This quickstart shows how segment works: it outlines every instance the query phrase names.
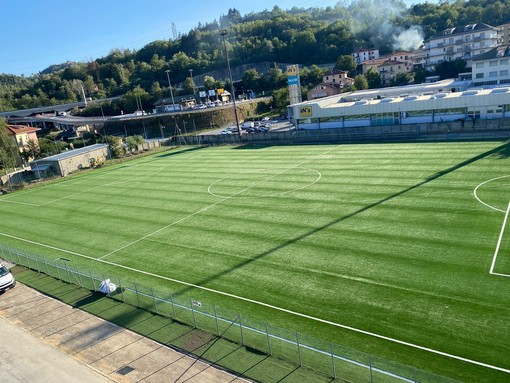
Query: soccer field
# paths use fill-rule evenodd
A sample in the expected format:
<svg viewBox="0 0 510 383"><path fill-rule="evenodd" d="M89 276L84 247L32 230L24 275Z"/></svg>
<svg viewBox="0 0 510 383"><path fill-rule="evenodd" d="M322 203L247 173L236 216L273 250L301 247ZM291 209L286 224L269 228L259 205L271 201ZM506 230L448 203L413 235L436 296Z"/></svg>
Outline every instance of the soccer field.
<svg viewBox="0 0 510 383"><path fill-rule="evenodd" d="M180 294L228 309L249 317L465 381L510 381L510 372L510 166L510 146L503 142L465 142L457 143L436 143L193 148L174 150L88 172L0 197L0 243L53 258L66 257L76 266L91 268Z"/></svg>

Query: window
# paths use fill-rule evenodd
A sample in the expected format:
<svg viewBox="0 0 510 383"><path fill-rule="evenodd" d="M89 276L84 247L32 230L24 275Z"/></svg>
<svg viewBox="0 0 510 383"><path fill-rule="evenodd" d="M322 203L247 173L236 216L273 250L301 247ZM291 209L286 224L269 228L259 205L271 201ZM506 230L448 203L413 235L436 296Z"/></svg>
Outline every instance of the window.
<svg viewBox="0 0 510 383"><path fill-rule="evenodd" d="M477 63L476 64L476 68L482 68L484 67L484 63L483 62L479 62Z"/></svg>
<svg viewBox="0 0 510 383"><path fill-rule="evenodd" d="M489 65L490 67L494 67L498 65L497 61L495 60L491 61L490 61Z"/></svg>
<svg viewBox="0 0 510 383"><path fill-rule="evenodd" d="M489 77L497 77L497 71L492 71L490 72L489 73Z"/></svg>
<svg viewBox="0 0 510 383"><path fill-rule="evenodd" d="M476 76L476 78L483 78L484 76L484 74L482 73L477 73Z"/></svg>
<svg viewBox="0 0 510 383"><path fill-rule="evenodd" d="M508 70L501 70L500 72L500 76L508 76Z"/></svg>
<svg viewBox="0 0 510 383"><path fill-rule="evenodd" d="M508 65L508 59L503 59L501 60L500 61L500 65Z"/></svg>

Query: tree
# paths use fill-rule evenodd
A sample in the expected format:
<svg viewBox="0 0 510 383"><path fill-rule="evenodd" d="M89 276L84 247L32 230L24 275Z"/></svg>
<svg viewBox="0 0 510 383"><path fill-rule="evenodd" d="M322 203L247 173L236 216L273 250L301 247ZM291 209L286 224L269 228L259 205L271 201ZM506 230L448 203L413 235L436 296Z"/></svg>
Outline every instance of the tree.
<svg viewBox="0 0 510 383"><path fill-rule="evenodd" d="M445 61L441 62L437 67L436 65L435 71L436 75L440 76L440 79L456 78L460 72L461 74L465 69L466 65L466 61L461 59L457 59L453 61Z"/></svg>
<svg viewBox="0 0 510 383"><path fill-rule="evenodd" d="M207 90L211 90L215 88L215 79L211 76L207 76L207 74L204 78L203 82L204 86Z"/></svg>
<svg viewBox="0 0 510 383"><path fill-rule="evenodd" d="M408 72L403 72L397 74L393 82L394 87L395 86L402 86L410 84L414 82L414 78L412 74Z"/></svg>
<svg viewBox="0 0 510 383"><path fill-rule="evenodd" d="M275 109L279 111L280 112L285 112L287 107L290 103L290 98L289 94L288 87L284 87L273 91L273 102Z"/></svg>
<svg viewBox="0 0 510 383"><path fill-rule="evenodd" d="M143 137L139 135L134 135L136 136L128 136L126 139L126 144L129 150L132 151L136 150L140 144L141 144L145 141Z"/></svg>
<svg viewBox="0 0 510 383"><path fill-rule="evenodd" d="M196 88L194 82L191 77L187 77L184 82L184 94L194 94Z"/></svg>
<svg viewBox="0 0 510 383"><path fill-rule="evenodd" d="M354 79L354 86L356 89L357 90L361 90L368 89L368 82L364 75L360 74L361 75L357 75Z"/></svg>
<svg viewBox="0 0 510 383"><path fill-rule="evenodd" d="M379 88L382 86L381 81L380 75L378 73L374 68L370 68L366 73L365 76L367 80L368 84L369 89Z"/></svg>
<svg viewBox="0 0 510 383"><path fill-rule="evenodd" d="M12 168L16 165L17 157L18 153L18 149L16 145L7 132L7 124L5 119L0 119L0 165L7 173L7 169Z"/></svg>
<svg viewBox="0 0 510 383"><path fill-rule="evenodd" d="M356 63L354 59L351 55L342 55L338 57L336 62L335 69L351 72L355 71L357 67Z"/></svg>
<svg viewBox="0 0 510 383"><path fill-rule="evenodd" d="M124 147L122 143L122 139L118 137L114 136L106 136L106 141L109 145L112 157L115 158L120 158L124 156L125 155L125 151Z"/></svg>
<svg viewBox="0 0 510 383"><path fill-rule="evenodd" d="M28 140L25 146L20 154L25 163L30 162L28 161L33 160L41 158L41 153L39 145L33 140Z"/></svg>
<svg viewBox="0 0 510 383"><path fill-rule="evenodd" d="M242 79L244 87L247 91L249 89L254 89L258 88L259 83L260 79L260 76L256 69L249 69L244 72Z"/></svg>

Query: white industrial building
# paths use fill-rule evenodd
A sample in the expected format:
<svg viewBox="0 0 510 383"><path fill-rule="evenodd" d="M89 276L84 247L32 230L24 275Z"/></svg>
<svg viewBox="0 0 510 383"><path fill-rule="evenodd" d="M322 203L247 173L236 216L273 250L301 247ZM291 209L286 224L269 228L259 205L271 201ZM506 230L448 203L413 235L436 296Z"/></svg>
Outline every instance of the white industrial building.
<svg viewBox="0 0 510 383"><path fill-rule="evenodd" d="M390 88L386 88L352 92L292 105L288 107L289 117L293 119L296 129L319 129L395 125L457 121L475 121L481 119L493 119L510 117L510 87L495 87L487 89L468 88L471 82L466 82L450 80L444 80L433 83Z"/></svg>

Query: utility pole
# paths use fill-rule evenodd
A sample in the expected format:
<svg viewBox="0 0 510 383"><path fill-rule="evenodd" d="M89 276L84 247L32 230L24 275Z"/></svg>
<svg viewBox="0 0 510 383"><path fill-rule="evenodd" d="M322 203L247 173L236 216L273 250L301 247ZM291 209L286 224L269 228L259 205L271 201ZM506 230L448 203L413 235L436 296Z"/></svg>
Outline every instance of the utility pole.
<svg viewBox="0 0 510 383"><path fill-rule="evenodd" d="M231 94L233 102L234 109L234 113L235 117L237 130L238 132L239 140L241 140L241 130L239 124L238 113L237 115L236 100L235 93L232 76L231 70L228 53L226 44L225 37L228 33L228 31L223 29L220 33L221 37L222 36L225 53L226 56L228 69L231 88Z"/></svg>

